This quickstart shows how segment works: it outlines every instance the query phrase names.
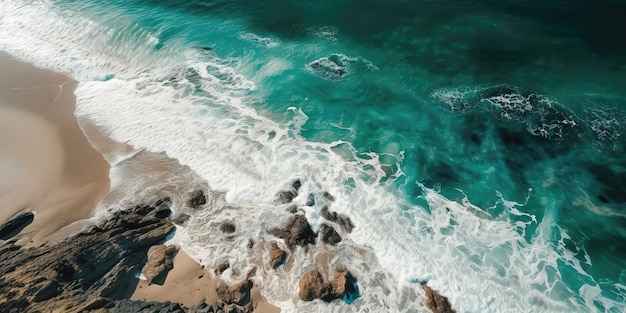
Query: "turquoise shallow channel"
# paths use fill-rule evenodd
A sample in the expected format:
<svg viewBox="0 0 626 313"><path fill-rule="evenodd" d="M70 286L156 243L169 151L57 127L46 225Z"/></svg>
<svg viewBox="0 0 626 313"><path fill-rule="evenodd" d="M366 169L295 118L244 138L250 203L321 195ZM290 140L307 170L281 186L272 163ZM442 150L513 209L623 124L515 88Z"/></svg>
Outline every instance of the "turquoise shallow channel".
<svg viewBox="0 0 626 313"><path fill-rule="evenodd" d="M479 207L482 218L526 225L517 230L529 245L542 236L559 255L568 252L575 257L573 262L556 261L556 268L542 269L553 283L554 293L585 311L625 312L626 292L626 37L621 34L626 27L626 4L618 1L454 1L347 1L248 1L167 1L145 0L117 1L51 1L54 8L69 18L79 16L101 25L100 31L80 38L80 44L98 45L113 60L135 60L135 55L149 55L153 63L179 62L185 58L179 51L194 49L217 57L256 85L252 88L226 91L231 96L249 99L244 103L261 115L284 125L296 118L294 108L307 115L306 123L294 126L306 142L339 143L337 149L349 144L360 158L379 158L386 175L380 182L390 192L429 213L426 192L431 189L450 200ZM105 81L128 74L112 71L92 75L91 79ZM589 298L582 285L599 286L599 294ZM237 79L216 71L215 76L236 86ZM205 91L201 84L189 94L202 95ZM75 67L55 66L71 74ZM18 55L6 42L0 47ZM185 68L188 79L193 80L193 70ZM541 293L549 287L536 285ZM541 259L530 263L542 267ZM481 256L472 262L487 262ZM0 41L11 41L3 33Z"/></svg>

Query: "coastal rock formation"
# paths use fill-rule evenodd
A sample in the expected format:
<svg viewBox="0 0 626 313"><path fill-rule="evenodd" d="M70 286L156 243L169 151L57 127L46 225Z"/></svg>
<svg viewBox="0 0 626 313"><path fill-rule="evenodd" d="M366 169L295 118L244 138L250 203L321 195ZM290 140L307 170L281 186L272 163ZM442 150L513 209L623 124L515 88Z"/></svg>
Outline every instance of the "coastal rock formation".
<svg viewBox="0 0 626 313"><path fill-rule="evenodd" d="M250 291L253 286L253 282L249 279L244 280L229 287L226 283L222 283L216 288L218 298L222 301L227 304L231 304L244 305L250 302Z"/></svg>
<svg viewBox="0 0 626 313"><path fill-rule="evenodd" d="M164 280L166 275L173 267L173 260L178 252L178 248L174 246L157 245L150 248L148 252L147 262L141 271L149 282L154 282L160 285Z"/></svg>
<svg viewBox="0 0 626 313"><path fill-rule="evenodd" d="M194 192L193 192L191 196L191 200L189 201L189 205L194 208L197 208L201 206L206 204L207 202L206 196L202 190L198 190Z"/></svg>
<svg viewBox="0 0 626 313"><path fill-rule="evenodd" d="M272 242L270 245L269 254L269 265L274 269L283 264L287 256L287 253L281 249L280 248L276 242Z"/></svg>
<svg viewBox="0 0 626 313"><path fill-rule="evenodd" d="M298 192L301 186L302 186L302 183L298 178L291 183L290 187L286 190L280 191L276 196L276 202L280 204L283 204L291 202L294 198L298 196Z"/></svg>
<svg viewBox="0 0 626 313"><path fill-rule="evenodd" d="M13 217L4 223L0 225L0 239L7 240L14 236L31 223L34 219L34 214L31 212L23 212Z"/></svg>
<svg viewBox="0 0 626 313"><path fill-rule="evenodd" d="M320 211L320 215L325 219L329 221L334 222L341 226L345 232L351 233L355 226L349 217L337 213L329 210L328 206L323 206Z"/></svg>
<svg viewBox="0 0 626 313"><path fill-rule="evenodd" d="M274 228L268 231L270 234L283 239L289 248L292 249L297 245L301 246L305 246L308 244L315 244L317 235L312 229L305 216L300 214L297 214L290 217L290 218L283 228Z"/></svg>
<svg viewBox="0 0 626 313"><path fill-rule="evenodd" d="M343 240L342 239L342 238L332 226L324 225L320 230L320 234L322 241L323 242L327 244L335 246L336 245Z"/></svg>
<svg viewBox="0 0 626 313"><path fill-rule="evenodd" d="M174 226L165 220L157 217L154 207L145 205L125 211L118 211L108 219L60 242L26 249L21 247L14 241L7 242L0 249L0 305L8 312L15 312L64 310L83 306L89 299L100 298L105 299L91 305L112 308L116 308L116 301L128 298L132 293L137 282L134 273L138 273L146 261L149 247L162 242L174 230Z"/></svg>
<svg viewBox="0 0 626 313"><path fill-rule="evenodd" d="M456 313L456 311L452 309L451 305L448 299L440 294L435 290L434 290L425 284L422 284L425 292L426 298L425 304L432 312L437 313Z"/></svg>
<svg viewBox="0 0 626 313"><path fill-rule="evenodd" d="M358 288L356 285L356 280L348 270L343 269L337 272L332 280L329 281L325 281L322 274L317 270L312 270L304 274L299 281L299 290L298 297L304 301L311 301L315 299L320 299L327 302L337 299L346 298L346 302L351 301L359 297Z"/></svg>

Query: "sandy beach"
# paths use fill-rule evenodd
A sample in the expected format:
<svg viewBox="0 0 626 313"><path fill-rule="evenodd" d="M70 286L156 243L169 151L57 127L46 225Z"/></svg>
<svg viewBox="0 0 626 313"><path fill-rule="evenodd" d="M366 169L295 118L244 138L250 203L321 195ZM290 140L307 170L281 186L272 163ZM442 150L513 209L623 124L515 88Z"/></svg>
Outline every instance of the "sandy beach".
<svg viewBox="0 0 626 313"><path fill-rule="evenodd" d="M75 99L73 91L77 83L67 76L39 69L14 59L3 52L0 56L0 65L4 70L0 80L0 168L3 174L0 180L0 201L4 204L0 214L0 221L4 221L19 212L26 210L35 212L35 218L32 224L24 230L33 242L39 242L47 236L77 221L90 218L97 203L105 196L109 189L109 165L99 153L93 149L83 134L73 114L75 106Z"/></svg>
<svg viewBox="0 0 626 313"><path fill-rule="evenodd" d="M73 92L77 82L64 75L40 69L17 60L6 54L0 52L0 64L5 70L0 77L0 173L0 201L3 205L0 215L0 224L23 212L34 212L34 220L16 236L24 247L53 245L70 235L80 232L91 224L96 206L105 199L112 201L124 186L123 182L110 194L109 163L115 155L134 150L129 146L113 141L86 123L86 130L97 149L86 138L74 115L75 99ZM213 303L220 302L215 289L222 281L209 273L180 248L173 262L173 267L162 284L149 283L141 280L137 281L134 293L129 296L130 300L161 302L169 301L190 308L202 303ZM120 168L137 172L129 176L145 175L152 180L178 174L176 170L180 165L163 156L141 165L141 157ZM254 312L281 312L278 308L268 303L256 287L250 291ZM159 158L164 161L156 165Z"/></svg>

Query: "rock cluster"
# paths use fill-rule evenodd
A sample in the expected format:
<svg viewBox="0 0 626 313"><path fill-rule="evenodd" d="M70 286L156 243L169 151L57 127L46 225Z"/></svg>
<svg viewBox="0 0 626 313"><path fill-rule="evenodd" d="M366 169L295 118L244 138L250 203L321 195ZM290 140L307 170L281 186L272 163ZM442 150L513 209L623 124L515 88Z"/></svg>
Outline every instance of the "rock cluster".
<svg viewBox="0 0 626 313"><path fill-rule="evenodd" d="M425 304L432 312L437 313L456 313L456 311L452 309L452 307L448 299L440 294L435 290L434 290L425 284L422 284L425 292L426 298Z"/></svg>
<svg viewBox="0 0 626 313"><path fill-rule="evenodd" d="M307 301L311 301L315 299L320 299L327 302L347 296L351 296L355 293L359 294L356 285L356 280L348 270L341 270L337 272L332 280L326 281L319 270L311 270L302 276L299 282L299 290L298 297L302 300Z"/></svg>

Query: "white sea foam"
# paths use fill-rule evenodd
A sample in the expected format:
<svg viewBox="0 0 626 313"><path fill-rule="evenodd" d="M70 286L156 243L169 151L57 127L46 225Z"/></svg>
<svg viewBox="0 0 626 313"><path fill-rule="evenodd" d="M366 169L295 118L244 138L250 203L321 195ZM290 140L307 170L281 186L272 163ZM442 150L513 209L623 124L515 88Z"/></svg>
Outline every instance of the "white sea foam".
<svg viewBox="0 0 626 313"><path fill-rule="evenodd" d="M144 194L118 194L116 201L162 192L180 196L173 210L184 210L186 193L196 188L204 189L210 197L205 209L197 210L184 228L180 228L171 242L181 244L190 255L204 264L213 265L228 260L232 268L221 276L228 281L240 279L255 264L261 266L255 281L267 297L287 312L426 312L420 282L425 282L448 297L458 312L586 312L599 301L609 312L622 309L624 305L604 298L598 286L585 271L582 264L565 246L566 232L553 224L549 216L540 221L518 210L518 204L501 199L502 214L494 217L468 200L450 201L435 190L420 186L430 210L412 204L392 186L377 153L359 154L348 142L319 143L305 140L299 133L308 117L298 108L290 108L291 121L279 123L260 115L251 106L260 81L252 81L238 71L244 60L225 59L187 47L181 47L179 57L153 52L154 34L144 33L140 28L130 27L135 33L119 40L102 29L108 29L83 16L66 16L45 2L23 5L3 1L0 5L0 48L40 66L70 73L81 82L76 90L78 119L89 121L114 140L146 150L118 163L113 175L122 190L143 190ZM284 207L273 203L274 195L296 177L304 182L295 203L304 207L308 218L318 227L327 222L319 218L318 210L324 205L331 205L331 210L351 217L356 227L350 235L339 230L344 239L336 248L320 245L307 252L299 248L290 256L297 260L291 269L270 269L266 263L267 241L276 240L263 230L282 225L289 216ZM332 254L330 270L346 267L356 276L362 297L352 304L294 301L299 277L328 253ZM181 164L185 171L146 177L130 170L133 163L165 162L154 155L172 158ZM573 290L562 282L561 272L565 269L576 271L582 279L580 288ZM329 191L337 200L331 204L322 200L307 207L308 194L319 194ZM233 223L237 229L232 235L219 231L222 222ZM528 225L539 226L529 242L525 237ZM258 249L248 249L249 238L257 239ZM189 186L177 188L179 182L192 180ZM102 49L109 42L120 46Z"/></svg>

